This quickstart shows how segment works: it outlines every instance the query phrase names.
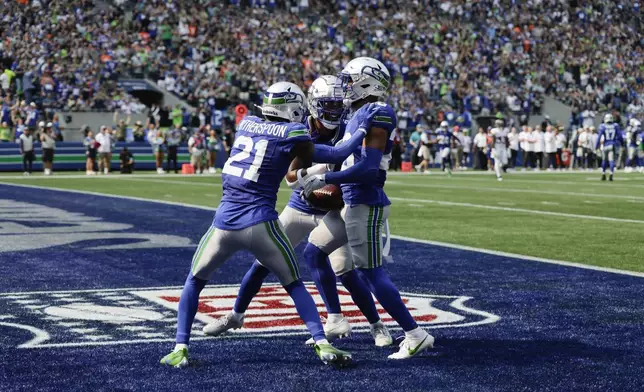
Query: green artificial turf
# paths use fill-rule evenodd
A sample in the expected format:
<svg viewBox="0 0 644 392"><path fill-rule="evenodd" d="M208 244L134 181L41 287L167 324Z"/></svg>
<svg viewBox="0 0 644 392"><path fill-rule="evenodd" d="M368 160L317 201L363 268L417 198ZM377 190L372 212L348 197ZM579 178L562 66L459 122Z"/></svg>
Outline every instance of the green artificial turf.
<svg viewBox="0 0 644 392"><path fill-rule="evenodd" d="M600 182L598 172L584 173L511 173L505 176L505 181L498 183L492 174L456 174L450 178L439 173L428 175L391 175L386 186L387 193L392 199L390 226L393 233L397 235L533 256L636 271L644 271L644 174L617 174L615 182ZM79 190L216 207L221 195L221 177L169 175L88 177L80 176L69 178L69 174L60 173L56 176L46 178L41 176L24 177L0 176L0 183L26 184L65 189ZM277 208L281 211L290 196L290 190L284 185L280 190ZM552 212L548 216L537 212Z"/></svg>

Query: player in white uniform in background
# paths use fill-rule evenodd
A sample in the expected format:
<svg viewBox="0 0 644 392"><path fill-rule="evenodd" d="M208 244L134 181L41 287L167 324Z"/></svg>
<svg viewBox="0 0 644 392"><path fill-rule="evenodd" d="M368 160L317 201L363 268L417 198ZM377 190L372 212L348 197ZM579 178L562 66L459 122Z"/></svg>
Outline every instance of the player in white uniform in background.
<svg viewBox="0 0 644 392"><path fill-rule="evenodd" d="M505 166L508 162L507 152L508 144L508 129L504 127L504 123L503 120L495 120L495 127L490 131L493 138L493 148L492 155L494 159L494 167L498 181L502 181L502 172Z"/></svg>
<svg viewBox="0 0 644 392"><path fill-rule="evenodd" d="M641 160L638 155L638 148L641 141L641 122L635 118L631 118L629 122L629 126L627 127L626 134L627 161L626 163L625 172L632 172L636 166L638 171L642 171L642 164Z"/></svg>
<svg viewBox="0 0 644 392"><path fill-rule="evenodd" d="M557 129L555 138L556 152L558 158L559 164L558 170L561 171L564 169L563 150L566 144L566 135L562 128ZM570 157L571 161L574 158Z"/></svg>

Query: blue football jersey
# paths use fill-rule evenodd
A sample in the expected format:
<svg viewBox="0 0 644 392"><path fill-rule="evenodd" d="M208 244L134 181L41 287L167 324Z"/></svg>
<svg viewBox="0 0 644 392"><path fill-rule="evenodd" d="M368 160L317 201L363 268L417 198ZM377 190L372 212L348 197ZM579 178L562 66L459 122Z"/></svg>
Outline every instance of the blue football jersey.
<svg viewBox="0 0 644 392"><path fill-rule="evenodd" d="M602 124L599 129L598 141L601 141L603 136L604 147L615 146L620 146L622 142L622 133L618 124L612 123L608 124Z"/></svg>
<svg viewBox="0 0 644 392"><path fill-rule="evenodd" d="M238 125L235 140L229 157L222 170L223 196L214 218L213 225L217 228L227 230L240 230L260 223L277 219L278 215L275 209L278 190L292 160L291 151L294 145L298 143L311 141L308 130L302 123L283 123L266 121L254 116L247 116Z"/></svg>
<svg viewBox="0 0 644 392"><path fill-rule="evenodd" d="M306 214L313 215L323 215L327 213L327 211L314 208L304 201L302 199L300 195L303 187L298 187L293 192L288 203L288 206ZM311 138L315 144L334 145L343 138L345 126L344 118L331 138L327 138L325 139L319 136ZM311 125L312 118L308 117L305 124L310 131Z"/></svg>
<svg viewBox="0 0 644 392"><path fill-rule="evenodd" d="M454 137L453 133L449 131L443 130L440 127L436 132L437 138L437 142L438 144L441 149L451 147L451 142Z"/></svg>
<svg viewBox="0 0 644 392"><path fill-rule="evenodd" d="M381 128L387 131L388 138L375 183L369 184L342 184L341 187L345 204L349 206L363 204L373 206L386 206L391 204L385 193L383 188L386 180L386 175L389 165L393 143L394 131L397 125L397 118L394 109L386 103L378 103L380 108L373 117L371 128ZM362 146L358 146L342 165L342 171L354 165L362 159ZM349 140L354 132L358 129L357 116L354 115L347 123L344 135L343 140ZM367 105L364 105L360 110L366 109Z"/></svg>

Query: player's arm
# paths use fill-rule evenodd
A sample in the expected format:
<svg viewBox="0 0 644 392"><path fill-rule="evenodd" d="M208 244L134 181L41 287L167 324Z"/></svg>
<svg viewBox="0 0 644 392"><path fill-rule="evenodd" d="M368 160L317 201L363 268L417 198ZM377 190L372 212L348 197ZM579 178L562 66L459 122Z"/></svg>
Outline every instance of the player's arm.
<svg viewBox="0 0 644 392"><path fill-rule="evenodd" d="M286 175L286 180L288 185L293 188L298 185L298 174L302 168L311 167L314 148L314 144L310 141L303 141L295 144L291 150L291 155L293 159L290 165L289 170ZM306 174L306 169L303 169L305 176Z"/></svg>
<svg viewBox="0 0 644 392"><path fill-rule="evenodd" d="M356 164L344 170L326 174L324 180L326 184L358 183L367 184L371 183L376 180L383 154L388 138L388 134L386 130L382 128L372 128L366 138L362 151L362 157Z"/></svg>
<svg viewBox="0 0 644 392"><path fill-rule="evenodd" d="M348 158L363 141L375 115L382 107L373 103L368 105L364 110L361 110L355 115L360 117L356 121L357 126L357 130L346 130L353 133L350 139L335 146L315 145L315 149L313 159L316 162L339 164Z"/></svg>
<svg viewBox="0 0 644 392"><path fill-rule="evenodd" d="M604 136L605 131L605 127L601 126L600 129L595 147L595 150L599 149L601 143Z"/></svg>

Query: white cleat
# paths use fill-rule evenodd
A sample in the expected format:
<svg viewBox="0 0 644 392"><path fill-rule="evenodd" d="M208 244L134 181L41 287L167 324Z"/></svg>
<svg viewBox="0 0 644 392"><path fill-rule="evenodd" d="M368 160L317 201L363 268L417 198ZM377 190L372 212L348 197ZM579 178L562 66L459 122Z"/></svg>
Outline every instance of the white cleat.
<svg viewBox="0 0 644 392"><path fill-rule="evenodd" d="M238 329L242 327L244 323L244 317L239 318L239 319L233 316L232 312L218 319L213 322L206 325L203 329L204 334L210 336L217 336L231 329Z"/></svg>
<svg viewBox="0 0 644 392"><path fill-rule="evenodd" d="M397 360L406 359L413 357L425 350L429 348L433 348L433 345L435 340L433 336L424 331L423 330L424 334L422 338L418 339L407 337L403 340L399 346L399 351L395 353L388 356L389 359L393 359Z"/></svg>
<svg viewBox="0 0 644 392"><path fill-rule="evenodd" d="M503 178L502 177L498 177L497 180L499 181L503 181Z"/></svg>
<svg viewBox="0 0 644 392"><path fill-rule="evenodd" d="M387 328L380 320L377 324L370 325L371 333L377 347L385 347L390 345L393 343L393 339L390 334Z"/></svg>
<svg viewBox="0 0 644 392"><path fill-rule="evenodd" d="M345 317L341 317L341 319L335 322L333 322L327 319L324 326L324 330L327 340L332 341L337 339L344 338L350 336L351 332L351 326ZM307 345L312 345L316 342L311 338L304 343Z"/></svg>

